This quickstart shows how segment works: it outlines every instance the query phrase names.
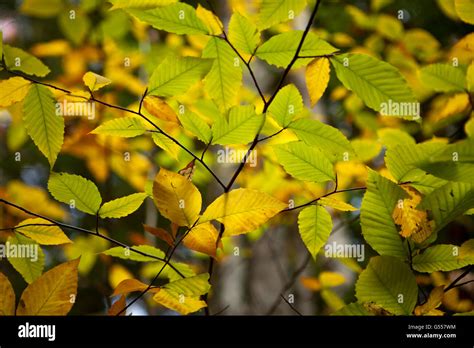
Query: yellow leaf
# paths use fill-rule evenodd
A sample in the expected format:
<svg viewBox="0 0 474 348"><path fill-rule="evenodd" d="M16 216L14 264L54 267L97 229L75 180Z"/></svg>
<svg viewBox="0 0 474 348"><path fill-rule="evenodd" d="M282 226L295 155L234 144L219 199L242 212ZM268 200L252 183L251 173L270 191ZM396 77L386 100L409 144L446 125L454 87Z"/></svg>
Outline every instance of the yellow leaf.
<svg viewBox="0 0 474 348"><path fill-rule="evenodd" d="M395 223L401 227L400 235L406 238L411 237L411 239L417 243L421 243L427 239L431 234L433 230L433 222L428 220L427 212L415 209L421 200L421 196L412 189L403 187L409 193L411 197L400 201L396 205L392 215Z"/></svg>
<svg viewBox="0 0 474 348"><path fill-rule="evenodd" d="M205 8L199 4L196 10L196 14L199 19L204 23L209 30L210 35L218 35L222 34L222 31L223 25L219 18L210 11Z"/></svg>
<svg viewBox="0 0 474 348"><path fill-rule="evenodd" d="M71 51L71 48L69 42L65 40L57 39L59 40L55 40L48 42L35 44L31 49L32 54L38 57L62 56Z"/></svg>
<svg viewBox="0 0 474 348"><path fill-rule="evenodd" d="M49 221L39 218L33 218L31 219L27 219L23 221L15 227L16 231L32 239L38 243L44 245L57 245L69 243L73 243L64 233L58 226L52 225Z"/></svg>
<svg viewBox="0 0 474 348"><path fill-rule="evenodd" d="M24 99L28 93L29 87L31 83L21 77L12 77L12 78L0 82L0 88L1 92L0 101L0 107L7 107L15 103Z"/></svg>
<svg viewBox="0 0 474 348"><path fill-rule="evenodd" d="M319 279L322 286L323 287L336 287L341 285L345 283L345 278L341 273L324 271L319 275Z"/></svg>
<svg viewBox="0 0 474 348"><path fill-rule="evenodd" d="M332 197L321 197L323 198L319 199L319 204L325 206L329 206L337 210L344 211L357 211L358 209L353 206L352 205L334 198Z"/></svg>
<svg viewBox="0 0 474 348"><path fill-rule="evenodd" d="M210 222L205 222L207 223L200 224L191 229L191 230L183 240L184 245L189 249L204 253L211 256L216 256L216 245L219 233L215 228Z"/></svg>
<svg viewBox="0 0 474 348"><path fill-rule="evenodd" d="M133 278L133 275L123 266L119 264L114 264L110 269L108 277L109 277L109 281L110 285L112 288L116 288L122 281Z"/></svg>
<svg viewBox="0 0 474 348"><path fill-rule="evenodd" d="M167 289L162 288L155 294L153 298L155 301L168 308L178 312L184 315L195 312L207 306L205 302L196 297L192 297L183 295Z"/></svg>
<svg viewBox="0 0 474 348"><path fill-rule="evenodd" d="M173 109L162 99L156 96L146 96L143 101L143 105L146 110L152 115L162 120L177 123L179 123L177 116Z"/></svg>
<svg viewBox="0 0 474 348"><path fill-rule="evenodd" d="M59 265L45 273L39 278L28 286L24 291L20 299L17 311L17 315L67 315L73 305L77 292L79 258Z"/></svg>
<svg viewBox="0 0 474 348"><path fill-rule="evenodd" d="M11 284L7 277L2 273L0 271L0 316L13 316L15 313L15 294Z"/></svg>
<svg viewBox="0 0 474 348"><path fill-rule="evenodd" d="M87 72L83 77L84 84L89 88L91 92L92 92L96 91L112 82L111 80L107 78L92 72Z"/></svg>
<svg viewBox="0 0 474 348"><path fill-rule="evenodd" d="M326 89L329 81L330 73L330 69L329 60L326 58L317 58L312 61L307 67L306 72L306 83L310 98L311 102L311 107L315 105L321 97Z"/></svg>
<svg viewBox="0 0 474 348"><path fill-rule="evenodd" d="M154 181L153 188L153 193L154 201L159 210L162 215L171 221L181 226L191 226L197 219L201 210L202 200L201 194L195 186L183 176L165 169L161 168Z"/></svg>
<svg viewBox="0 0 474 348"><path fill-rule="evenodd" d="M116 316L120 313L121 316L125 316L125 311L122 312L122 311L126 306L126 300L125 296L122 295L119 299L115 301L108 311L108 315L111 316Z"/></svg>
<svg viewBox="0 0 474 348"><path fill-rule="evenodd" d="M441 315L445 314L441 311L436 309L441 303L443 299L444 295L444 286L439 286L434 288L431 292L427 301L422 305L415 307L415 315L419 316L424 315Z"/></svg>
<svg viewBox="0 0 474 348"><path fill-rule="evenodd" d="M146 290L148 287L148 285L143 283L140 281L136 279L125 279L118 284L113 293L111 296L114 296L126 294L132 292L141 291L139 292ZM156 292L160 289L156 288L151 288L150 287L149 292Z"/></svg>
<svg viewBox="0 0 474 348"><path fill-rule="evenodd" d="M200 220L201 223L206 221L217 220L225 225L225 229L224 236L230 236L252 231L259 227L276 214L287 207L287 205L263 192L250 189L238 188L222 195L209 205L203 214Z"/></svg>

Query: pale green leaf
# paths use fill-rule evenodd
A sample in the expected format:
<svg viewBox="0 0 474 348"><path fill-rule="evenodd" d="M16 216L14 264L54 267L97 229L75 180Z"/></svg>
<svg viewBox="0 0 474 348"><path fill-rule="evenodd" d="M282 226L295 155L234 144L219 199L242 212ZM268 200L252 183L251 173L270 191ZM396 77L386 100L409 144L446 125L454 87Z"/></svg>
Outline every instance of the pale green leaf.
<svg viewBox="0 0 474 348"><path fill-rule="evenodd" d="M152 135L152 138L155 144L170 155L170 156L176 160L178 160L179 154L181 149L179 145L178 145L172 140L163 134L154 132Z"/></svg>
<svg viewBox="0 0 474 348"><path fill-rule="evenodd" d="M99 134L112 136L116 136L128 138L138 136L143 134L147 131L145 127L140 119L133 117L120 117L122 118L113 119L105 122L90 133L95 134Z"/></svg>
<svg viewBox="0 0 474 348"><path fill-rule="evenodd" d="M136 211L141 205L147 196L147 193L136 193L123 197L104 203L101 207L99 211L100 217L105 218L119 218L124 217Z"/></svg>
<svg viewBox="0 0 474 348"><path fill-rule="evenodd" d="M403 189L374 171L370 170L367 181L367 190L362 201L361 210L361 223L362 233L365 239L370 246L381 255L387 255L405 259L407 254L401 238L392 217L393 211L399 199L403 199L406 195Z"/></svg>
<svg viewBox="0 0 474 348"><path fill-rule="evenodd" d="M411 315L417 302L418 293L418 289L415 277L408 265L397 259L389 256L372 257L367 267L360 275L356 285L356 296L359 302L373 302L393 314L398 315Z"/></svg>
<svg viewBox="0 0 474 348"><path fill-rule="evenodd" d="M141 245L137 246L133 246L129 248L120 247L120 246L109 249L102 252L103 254L122 259L135 261L142 262L157 262L156 258L165 259L165 253L159 249L152 246L146 245ZM152 256L147 256L140 254L144 253ZM142 252L138 254L135 250Z"/></svg>
<svg viewBox="0 0 474 348"><path fill-rule="evenodd" d="M229 24L228 37L230 42L239 50L250 55L253 54L260 41L260 34L255 24L250 20L239 13L235 11L230 20Z"/></svg>
<svg viewBox="0 0 474 348"><path fill-rule="evenodd" d="M29 75L33 75L43 77L49 74L50 70L47 66L42 63L39 59L19 48L8 46L10 45L3 45L4 56L6 65L10 70L19 71Z"/></svg>
<svg viewBox="0 0 474 348"><path fill-rule="evenodd" d="M256 56L270 64L279 67L286 68L294 57L300 41L302 40L303 31L289 31L273 36L256 50ZM301 56L316 56L329 55L337 51L337 49L311 32L309 32L298 55ZM301 58L294 63L293 68L297 68L308 64L315 59L313 58Z"/></svg>
<svg viewBox="0 0 474 348"><path fill-rule="evenodd" d="M127 11L142 21L147 23L157 29L166 31L177 34L208 34L208 30L205 24L197 17L195 8L185 3L177 2L179 3L173 3L166 6L156 8L147 10L131 9L127 9Z"/></svg>
<svg viewBox="0 0 474 348"><path fill-rule="evenodd" d="M338 78L343 84L347 88L357 94L367 106L376 111L382 110L384 106L390 103L416 103L417 101L403 76L396 68L387 63L365 54L341 54L330 59L335 69ZM417 115L403 115L408 117L411 116L415 118Z"/></svg>
<svg viewBox="0 0 474 348"><path fill-rule="evenodd" d="M284 167L285 171L297 179L305 181L322 182L331 180L335 180L335 176L332 164L322 151L317 148L311 147L302 142L293 142L276 146L275 145L274 150L279 163Z"/></svg>
<svg viewBox="0 0 474 348"><path fill-rule="evenodd" d="M261 6L257 21L258 26L261 30L266 29L276 24L289 21L293 19L297 15L305 8L306 4L306 0L262 0Z"/></svg>
<svg viewBox="0 0 474 348"><path fill-rule="evenodd" d="M212 62L211 60L192 57L179 57L169 56L156 68L150 78L148 94L167 97L173 97L184 93L191 87L203 78L204 75L209 71Z"/></svg>
<svg viewBox="0 0 474 348"><path fill-rule="evenodd" d="M194 113L187 110L182 113L178 113L178 117L180 122L184 129L190 132L196 136L200 140L207 144L210 142L212 136L212 132L208 124L200 117Z"/></svg>
<svg viewBox="0 0 474 348"><path fill-rule="evenodd" d="M460 247L454 245L442 244L435 245L428 248L421 253L413 257L412 265L416 271L426 273L432 273L436 271L441 271L445 272L458 269L474 263L474 258L463 258L459 255Z"/></svg>
<svg viewBox="0 0 474 348"><path fill-rule="evenodd" d="M136 9L156 8L156 7L169 5L178 1L179 0L108 0L113 6L109 9L112 10L124 8L138 8Z"/></svg>
<svg viewBox="0 0 474 348"><path fill-rule="evenodd" d="M314 205L305 208L301 211L298 217L298 226L300 235L303 241L313 258L316 258L317 255L322 246L327 242L332 229L332 221L331 216L324 207L318 205Z"/></svg>
<svg viewBox="0 0 474 348"><path fill-rule="evenodd" d="M331 315L338 316L369 316L374 315L374 314L368 311L363 304L359 303L355 302L357 303L351 303L340 309L331 314Z"/></svg>
<svg viewBox="0 0 474 348"><path fill-rule="evenodd" d="M466 87L466 80L463 71L458 67L447 64L433 64L422 68L419 72L422 83L428 88L438 92L448 92L457 91L462 92Z"/></svg>
<svg viewBox="0 0 474 348"><path fill-rule="evenodd" d="M34 83L30 88L23 104L23 120L28 133L35 144L47 158L52 169L62 146L64 137L64 118L56 113L53 96L50 90L46 87Z"/></svg>
<svg viewBox="0 0 474 348"><path fill-rule="evenodd" d="M456 12L458 15L463 21L472 25L474 24L474 1L472 0L454 0L455 8Z"/></svg>
<svg viewBox="0 0 474 348"><path fill-rule="evenodd" d="M295 133L297 137L308 145L320 148L331 161L341 161L350 159L349 156L355 154L347 138L337 129L331 126L325 124L317 120L307 118L303 118L292 122L288 127L290 129Z"/></svg>
<svg viewBox="0 0 474 348"><path fill-rule="evenodd" d="M93 182L78 175L63 173L51 173L48 183L48 190L56 200L68 204L71 208L75 208L83 212L93 215L97 213L100 207L102 200L101 196L97 187Z"/></svg>
<svg viewBox="0 0 474 348"><path fill-rule="evenodd" d="M209 273L205 273L196 276L182 279L174 281L164 285L163 288L170 290L182 295L187 296L198 296L206 294L210 290L209 277Z"/></svg>
<svg viewBox="0 0 474 348"><path fill-rule="evenodd" d="M42 250L38 244L29 238L15 232L15 235L8 238L7 243L1 247L15 249L17 254L12 254L12 250L6 257L10 263L22 276L28 284L30 284L41 276L44 268L45 256Z"/></svg>
<svg viewBox="0 0 474 348"><path fill-rule="evenodd" d="M270 113L280 126L287 127L295 117L299 115L303 110L303 100L301 95L298 89L292 84L286 86L279 90L276 96L268 108L268 112Z"/></svg>
<svg viewBox="0 0 474 348"><path fill-rule="evenodd" d="M435 222L435 231L439 231L450 222L470 209L474 207L474 187L472 184L456 182L449 182L444 185L434 190L423 198L420 207L431 211L431 213Z"/></svg>
<svg viewBox="0 0 474 348"><path fill-rule="evenodd" d="M214 125L212 129L213 131L213 136L212 143L215 144L225 145L232 144L246 144L253 140L258 131L261 127L264 120L263 115L257 115L253 106L248 105L246 106L236 106L230 109L228 119L224 118L219 119Z"/></svg>
<svg viewBox="0 0 474 348"><path fill-rule="evenodd" d="M213 58L214 62L210 71L205 78L205 90L220 108L227 110L232 106L236 104L236 100L242 83L242 63L237 55L229 46L226 42L216 37L212 37L204 49L202 56L205 58Z"/></svg>
<svg viewBox="0 0 474 348"><path fill-rule="evenodd" d="M69 243L73 243L64 233L58 226L54 225L49 221L41 218L32 218L24 220L15 227L16 231L24 235L38 243L44 245L57 245Z"/></svg>

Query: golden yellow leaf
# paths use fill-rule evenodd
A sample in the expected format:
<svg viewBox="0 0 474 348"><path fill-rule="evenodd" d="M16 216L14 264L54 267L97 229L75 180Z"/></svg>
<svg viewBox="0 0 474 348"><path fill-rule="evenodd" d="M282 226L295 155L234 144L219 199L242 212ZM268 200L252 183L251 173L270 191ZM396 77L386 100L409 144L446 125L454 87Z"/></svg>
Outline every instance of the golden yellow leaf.
<svg viewBox="0 0 474 348"><path fill-rule="evenodd" d="M57 39L59 40L53 40L48 42L35 44L31 49L31 53L35 56L42 57L61 56L66 54L66 53L70 52L71 48L69 42L65 40Z"/></svg>
<svg viewBox="0 0 474 348"><path fill-rule="evenodd" d="M7 277L2 273L0 271L0 316L13 316L15 313L15 294L11 284Z"/></svg>
<svg viewBox="0 0 474 348"><path fill-rule="evenodd" d="M92 72L87 72L83 77L84 84L93 92L96 91L112 82L111 80L107 78Z"/></svg>
<svg viewBox="0 0 474 348"><path fill-rule="evenodd" d="M219 233L216 229L210 222L207 222L202 224L197 225L193 228L191 230L183 240L183 244L190 249L196 251L201 252L214 257L216 256L216 245Z"/></svg>
<svg viewBox="0 0 474 348"><path fill-rule="evenodd" d="M223 25L219 18L210 11L205 8L199 4L196 10L196 14L199 19L205 24L208 29L210 34L213 35L218 35L222 34L222 31Z"/></svg>
<svg viewBox="0 0 474 348"><path fill-rule="evenodd" d="M287 207L287 205L271 196L263 192L250 189L239 188L231 191L220 196L207 207L200 220L201 223L213 220L217 220L225 225L225 229L224 236L230 236L252 231L259 227L276 214Z"/></svg>
<svg viewBox="0 0 474 348"><path fill-rule="evenodd" d="M406 238L411 237L411 239L417 243L421 243L427 239L431 234L433 230L434 225L433 221L429 221L426 211L419 210L415 209L421 200L421 196L416 192L413 189L404 187L405 190L409 193L411 197L400 201L396 205L392 214L395 223L401 227L400 235Z"/></svg>
<svg viewBox="0 0 474 348"><path fill-rule="evenodd" d="M23 293L20 299L17 310L17 315L66 315L71 309L74 303L77 294L78 270L79 258L59 265L45 273L26 288Z"/></svg>
<svg viewBox="0 0 474 348"><path fill-rule="evenodd" d="M424 315L435 315L439 316L444 314L441 310L436 309L441 303L443 299L444 295L444 286L438 286L433 289L430 294L426 302L422 305L415 307L415 315L419 316Z"/></svg>
<svg viewBox="0 0 474 348"><path fill-rule="evenodd" d="M32 239L38 243L44 245L58 245L62 244L73 243L64 233L58 226L52 224L47 220L40 218L32 218L24 220L15 227L16 231Z"/></svg>
<svg viewBox="0 0 474 348"><path fill-rule="evenodd" d="M146 290L148 287L148 285L143 283L140 281L136 279L125 279L118 284L113 293L111 296L114 296L126 294L132 292L141 291L139 292ZM160 289L156 288L151 288L150 287L149 292L156 292Z"/></svg>
<svg viewBox="0 0 474 348"><path fill-rule="evenodd" d="M178 312L184 315L195 312L208 305L197 297L184 296L186 295L176 293L176 292L161 288L154 296L153 299L160 304L168 308Z"/></svg>
<svg viewBox="0 0 474 348"><path fill-rule="evenodd" d="M323 287L336 287L341 285L345 283L345 277L341 273L324 271L320 273L319 278L320 282Z"/></svg>
<svg viewBox="0 0 474 348"><path fill-rule="evenodd" d="M108 311L108 315L111 316L117 316L126 306L126 300L125 296L121 295L119 299L115 301ZM124 316L126 315L125 311L124 311L119 315Z"/></svg>
<svg viewBox="0 0 474 348"><path fill-rule="evenodd" d="M133 274L129 271L123 266L119 264L115 264L110 268L108 276L110 285L112 288L116 288L122 281L133 278Z"/></svg>
<svg viewBox="0 0 474 348"><path fill-rule="evenodd" d="M181 226L191 226L197 219L201 210L202 200L201 194L193 184L183 176L165 169L161 168L154 181L153 188L153 193L154 201L159 210L162 215L171 221Z"/></svg>
<svg viewBox="0 0 474 348"><path fill-rule="evenodd" d="M159 119L170 122L179 123L179 121L175 112L165 101L160 98L156 96L146 96L143 101L143 105L146 110L152 115Z"/></svg>
<svg viewBox="0 0 474 348"><path fill-rule="evenodd" d="M337 210L344 211L355 211L359 210L350 204L339 200L332 197L321 197L323 198L319 199L319 204L325 206L329 206Z"/></svg>
<svg viewBox="0 0 474 348"><path fill-rule="evenodd" d="M317 58L312 61L307 67L305 76L306 78L306 83L310 98L311 106L315 105L321 97L326 89L329 81L330 75L330 69L329 60L326 58Z"/></svg>
<svg viewBox="0 0 474 348"><path fill-rule="evenodd" d="M6 80L0 81L0 88L1 92L0 101L0 107L6 107L24 99L28 92L31 83L21 77L13 77Z"/></svg>

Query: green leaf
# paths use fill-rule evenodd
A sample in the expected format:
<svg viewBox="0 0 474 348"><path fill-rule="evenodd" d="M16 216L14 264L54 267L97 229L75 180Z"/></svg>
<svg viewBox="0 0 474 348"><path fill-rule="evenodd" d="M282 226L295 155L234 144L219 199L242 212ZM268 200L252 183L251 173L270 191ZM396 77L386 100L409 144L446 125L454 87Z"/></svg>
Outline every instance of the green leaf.
<svg viewBox="0 0 474 348"><path fill-rule="evenodd" d="M48 88L34 83L30 88L25 98L23 105L23 120L27 131L29 135L39 149L47 158L52 169L62 146L64 137L64 120L62 116L56 114L53 95Z"/></svg>
<svg viewBox="0 0 474 348"><path fill-rule="evenodd" d="M462 258L460 255L460 247L454 245L442 244L435 245L428 248L421 253L413 257L412 265L416 271L426 273L432 273L436 271L442 271L446 272L458 269L474 263L474 258Z"/></svg>
<svg viewBox="0 0 474 348"><path fill-rule="evenodd" d="M324 207L318 205L314 205L303 209L298 216L298 222L299 232L304 243L312 256L315 259L322 246L327 242L333 226L331 216Z"/></svg>
<svg viewBox="0 0 474 348"><path fill-rule="evenodd" d="M236 104L236 98L242 84L242 64L236 53L230 48L228 44L221 39L212 37L204 49L202 56L205 58L213 58L214 62L210 71L205 79L205 88L210 97L214 100L219 107L226 110Z"/></svg>
<svg viewBox="0 0 474 348"><path fill-rule="evenodd" d="M303 110L303 99L298 89L292 84L286 86L279 90L276 96L268 108L268 112L270 113L280 126L287 127L295 117L299 115Z"/></svg>
<svg viewBox="0 0 474 348"><path fill-rule="evenodd" d="M58 23L61 30L64 33L65 37L76 45L80 45L84 40L91 26L90 18L86 14L76 11L75 15L72 19L69 11L64 11L58 18Z"/></svg>
<svg viewBox="0 0 474 348"><path fill-rule="evenodd" d="M157 260L152 257L143 255L133 250L145 253L148 255L154 256L163 259L165 259L166 256L164 252L152 246L146 245L140 245L138 246L132 246L132 249L121 247L114 247L102 252L103 254L127 260L142 262L156 262Z"/></svg>
<svg viewBox="0 0 474 348"><path fill-rule="evenodd" d="M417 301L418 291L416 280L408 265L395 258L388 256L378 256L371 258L367 267L360 275L356 285L356 296L359 302L373 302L393 314L398 315L410 315L414 309Z"/></svg>
<svg viewBox="0 0 474 348"><path fill-rule="evenodd" d="M354 153L349 141L339 130L331 126L325 124L317 120L307 118L304 118L293 121L288 127L296 134L297 137L308 145L317 147L323 151L332 161L340 161L349 159L349 155Z"/></svg>
<svg viewBox="0 0 474 348"><path fill-rule="evenodd" d="M10 256L7 255L8 260L13 267L19 272L28 284L30 284L41 276L44 268L45 256L42 250L38 244L29 238L15 232L15 235L8 238L7 244L4 247L12 248L12 250L17 250L17 254L14 256L10 254ZM23 254L20 255L20 250L23 250Z"/></svg>
<svg viewBox="0 0 474 348"><path fill-rule="evenodd" d="M365 239L370 246L381 255L387 255L405 259L407 254L402 241L392 217L393 211L399 199L403 199L406 195L403 189L374 171L369 170L367 182L367 190L362 201L361 210L361 223L362 233Z"/></svg>
<svg viewBox="0 0 474 348"><path fill-rule="evenodd" d="M63 173L51 173L48 183L48 189L54 198L59 201L67 204L71 207L92 215L95 215L99 210L102 200L98 189L93 182L78 175Z"/></svg>
<svg viewBox="0 0 474 348"><path fill-rule="evenodd" d="M355 302L357 303L351 303L331 314L331 315L340 316L373 316L374 314L368 311L363 304L359 303Z"/></svg>
<svg viewBox="0 0 474 348"><path fill-rule="evenodd" d="M181 57L181 58L169 56L156 68L150 78L148 94L167 97L173 97L185 93L193 85L202 79L205 74L209 71L212 62L211 60L192 57Z"/></svg>
<svg viewBox="0 0 474 348"><path fill-rule="evenodd" d="M208 124L200 117L194 113L187 110L182 113L178 113L178 117L180 122L184 129L190 132L196 136L200 140L206 144L210 142L212 136L212 132Z"/></svg>
<svg viewBox="0 0 474 348"><path fill-rule="evenodd" d="M229 24L228 37L230 42L239 50L250 55L253 54L260 41L260 34L255 24L250 20L239 13L235 11L230 20Z"/></svg>
<svg viewBox="0 0 474 348"><path fill-rule="evenodd" d="M306 7L306 0L262 0L261 6L257 22L258 26L261 30L266 29L274 25L279 23L286 22L293 19L297 15Z"/></svg>
<svg viewBox="0 0 474 348"><path fill-rule="evenodd" d="M413 181L425 176L425 171L421 170L419 167L421 163L425 163L429 158L440 151L445 145L439 142L428 142L419 144L396 145L389 147L385 155L385 159L386 165L392 175L398 182Z"/></svg>
<svg viewBox="0 0 474 348"><path fill-rule="evenodd" d="M31 239L40 244L47 245L57 245L69 243L73 243L64 233L59 227L55 225L51 225L50 221L40 218L31 218L24 220L15 227L15 230Z"/></svg>
<svg viewBox="0 0 474 348"><path fill-rule="evenodd" d="M421 68L419 72L421 81L426 87L438 92L448 92L457 91L462 92L466 87L466 80L463 71L460 69L448 64L434 64Z"/></svg>
<svg viewBox="0 0 474 348"><path fill-rule="evenodd" d="M321 150L309 146L302 142L293 142L276 146L274 148L278 161L285 169L285 171L297 179L305 181L322 182L331 180L335 180L335 176L332 163L328 159Z"/></svg>
<svg viewBox="0 0 474 348"><path fill-rule="evenodd" d="M141 120L135 117L120 117L122 118L113 119L105 122L90 133L95 134L100 134L112 136L116 136L128 138L138 136L143 134L147 131Z"/></svg>
<svg viewBox="0 0 474 348"><path fill-rule="evenodd" d="M416 99L401 73L393 66L368 55L362 54L342 54L331 58L331 62L335 69L338 78L345 87L357 94L367 106L376 111L380 111L384 106L390 103L415 103ZM403 115L415 117L417 115Z"/></svg>
<svg viewBox="0 0 474 348"><path fill-rule="evenodd" d="M170 156L176 160L180 159L179 158L179 155L181 148L172 140L163 134L154 132L152 135L152 138L155 144L163 150L167 152Z"/></svg>
<svg viewBox="0 0 474 348"><path fill-rule="evenodd" d="M147 193L136 193L123 197L104 203L99 210L99 214L101 218L119 218L124 217L136 211L141 205L147 196Z"/></svg>
<svg viewBox="0 0 474 348"><path fill-rule="evenodd" d="M109 9L112 10L124 8L156 8L156 7L169 5L178 1L176 0L108 0L113 6Z"/></svg>
<svg viewBox="0 0 474 348"><path fill-rule="evenodd" d="M385 128L377 130L377 135L381 143L388 148L398 145L415 145L416 143L413 137L406 132L399 129L393 128Z"/></svg>
<svg viewBox="0 0 474 348"><path fill-rule="evenodd" d="M461 19L463 21L472 25L474 24L474 1L472 0L454 0L454 3L456 12Z"/></svg>
<svg viewBox="0 0 474 348"><path fill-rule="evenodd" d="M440 151L433 153L430 157L426 157L425 160L417 163L418 167L435 176L450 181L457 181L469 183L474 183L474 139L467 139L444 147Z"/></svg>
<svg viewBox="0 0 474 348"><path fill-rule="evenodd" d="M290 31L276 35L272 37L257 49L256 56L261 59L272 65L283 68L287 67L293 58L303 35L303 31ZM317 37L315 33L309 32L304 42L299 54L301 56L313 56L330 55L338 50L325 41ZM297 60L293 66L294 69L308 64L315 58L302 58Z"/></svg>
<svg viewBox="0 0 474 348"><path fill-rule="evenodd" d="M450 222L470 209L474 207L474 185L465 183L453 182L448 182L448 183L434 190L422 199L420 208L430 210L436 225L435 226L435 231L439 231Z"/></svg>
<svg viewBox="0 0 474 348"><path fill-rule="evenodd" d="M31 75L42 77L46 76L51 70L45 65L37 58L21 49L7 45L3 45L4 56L6 65L9 70L20 71L26 74Z"/></svg>
<svg viewBox="0 0 474 348"><path fill-rule="evenodd" d="M206 294L210 290L209 277L209 273L206 273L195 276L174 281L164 285L163 287L167 289L186 296L197 296Z"/></svg>
<svg viewBox="0 0 474 348"><path fill-rule="evenodd" d="M153 279L160 270L164 266L165 262L156 260L153 262L148 262L144 264L141 270L142 276L148 278ZM168 278L170 282L177 280L182 279L181 275L168 265L163 270L160 275L160 278ZM176 262L178 263L170 263L183 275L186 277L191 277L195 275L195 273L192 268L188 264L182 263Z"/></svg>
<svg viewBox="0 0 474 348"><path fill-rule="evenodd" d="M215 144L225 145L232 144L246 144L253 140L258 131L261 127L265 117L261 115L257 115L253 106L248 105L246 106L236 106L230 109L228 117L228 120L224 118L219 119L213 126L213 136L212 143Z"/></svg>
<svg viewBox="0 0 474 348"><path fill-rule="evenodd" d="M197 17L195 8L187 4L178 2L166 6L148 10L128 9L127 11L139 19L153 26L154 28L177 34L208 34L208 30L205 24Z"/></svg>
<svg viewBox="0 0 474 348"><path fill-rule="evenodd" d="M23 1L20 9L21 13L25 14L29 16L43 18L48 18L57 16L64 9L63 7L64 3L60 0L27 0Z"/></svg>

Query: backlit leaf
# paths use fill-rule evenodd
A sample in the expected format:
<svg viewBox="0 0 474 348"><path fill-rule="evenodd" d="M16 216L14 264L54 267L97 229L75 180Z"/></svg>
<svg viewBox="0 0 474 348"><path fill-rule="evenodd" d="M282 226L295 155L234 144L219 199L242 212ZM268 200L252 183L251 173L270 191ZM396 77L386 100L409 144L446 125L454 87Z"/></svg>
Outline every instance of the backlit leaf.
<svg viewBox="0 0 474 348"><path fill-rule="evenodd" d="M50 73L50 69L45 65L38 59L32 55L19 48L8 46L10 45L3 45L4 56L6 65L10 70L19 71L29 75L33 75L43 77Z"/></svg>
<svg viewBox="0 0 474 348"><path fill-rule="evenodd" d="M258 17L258 26L261 30L266 29L274 25L282 22L286 22L293 19L297 15L306 7L306 0L262 0L260 11Z"/></svg>
<svg viewBox="0 0 474 348"><path fill-rule="evenodd" d="M90 133L95 134L100 134L112 136L116 136L128 138L138 136L143 134L147 131L145 127L141 120L135 117L121 117L119 118L113 119L105 122Z"/></svg>
<svg viewBox="0 0 474 348"><path fill-rule="evenodd" d="M51 225L50 221L40 218L32 218L24 220L15 227L16 231L32 239L38 243L44 245L57 245L69 243L73 243L64 233L58 226Z"/></svg>
<svg viewBox="0 0 474 348"><path fill-rule="evenodd" d="M313 60L307 67L305 76L306 80L306 84L309 94L312 107L316 104L323 94L327 87L329 81L330 75L330 69L329 60L326 58L320 58Z"/></svg>
<svg viewBox="0 0 474 348"><path fill-rule="evenodd" d="M93 92L96 91L112 82L111 80L107 78L92 72L87 72L83 77L84 84L89 88L89 90Z"/></svg>
<svg viewBox="0 0 474 348"><path fill-rule="evenodd" d="M147 196L147 193L135 193L130 195L123 197L104 203L100 208L99 212L99 216L103 218L119 218L124 217L136 211L141 205Z"/></svg>
<svg viewBox="0 0 474 348"><path fill-rule="evenodd" d="M5 248L8 246L14 247L11 250L16 249L16 254L13 255L10 253L8 260L13 267L20 273L27 283L31 283L39 277L40 277L43 271L45 260L45 256L39 245L31 239L15 232L15 235L8 238Z"/></svg>
<svg viewBox="0 0 474 348"><path fill-rule="evenodd" d="M295 117L299 115L303 110L303 100L301 95L298 89L292 84L286 86L279 90L275 98L268 108L268 112L270 113L280 126L287 127Z"/></svg>
<svg viewBox="0 0 474 348"><path fill-rule="evenodd" d="M299 232L302 239L313 258L315 259L319 251L324 244L326 244L332 229L332 220L330 215L324 207L317 205L304 208L300 213L298 217L298 222Z"/></svg>
<svg viewBox="0 0 474 348"><path fill-rule="evenodd" d="M228 119L224 118L219 119L213 126L213 134L212 143L215 144L225 145L232 144L246 144L252 141L260 128L264 120L263 115L257 115L253 106L236 106L229 110Z"/></svg>
<svg viewBox="0 0 474 348"><path fill-rule="evenodd" d="M424 67L420 70L420 78L426 87L434 90L440 92L463 91L466 87L466 80L464 74L461 69L448 64L433 64L428 66Z"/></svg>
<svg viewBox="0 0 474 348"><path fill-rule="evenodd" d="M2 95L0 97L0 107L7 107L11 105L24 99L28 93L29 89L31 83L21 77L13 77L6 80L0 81L0 90L2 91Z"/></svg>

